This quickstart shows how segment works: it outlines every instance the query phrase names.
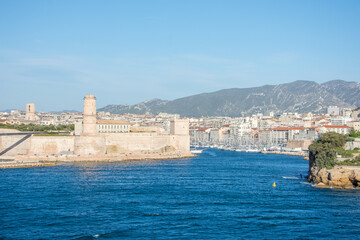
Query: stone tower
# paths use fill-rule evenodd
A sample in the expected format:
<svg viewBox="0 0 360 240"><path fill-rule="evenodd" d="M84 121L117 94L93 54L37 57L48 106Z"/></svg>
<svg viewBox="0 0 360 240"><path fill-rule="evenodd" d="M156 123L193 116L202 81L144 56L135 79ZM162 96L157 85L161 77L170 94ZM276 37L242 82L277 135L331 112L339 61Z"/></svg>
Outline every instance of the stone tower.
<svg viewBox="0 0 360 240"><path fill-rule="evenodd" d="M35 121L35 104L33 103L30 103L26 104L26 114L25 119L29 121Z"/></svg>
<svg viewBox="0 0 360 240"><path fill-rule="evenodd" d="M170 130L171 140L171 145L175 147L177 149L181 151L188 152L190 151L190 145L189 124L189 119L176 119L176 118L170 121Z"/></svg>
<svg viewBox="0 0 360 240"><path fill-rule="evenodd" d="M173 135L189 135L189 120L187 119L175 119L177 118L170 120L170 134Z"/></svg>
<svg viewBox="0 0 360 240"><path fill-rule="evenodd" d="M97 116L96 113L96 99L93 94L89 94L84 97L84 103L83 122L83 135L95 135L97 134L96 121Z"/></svg>

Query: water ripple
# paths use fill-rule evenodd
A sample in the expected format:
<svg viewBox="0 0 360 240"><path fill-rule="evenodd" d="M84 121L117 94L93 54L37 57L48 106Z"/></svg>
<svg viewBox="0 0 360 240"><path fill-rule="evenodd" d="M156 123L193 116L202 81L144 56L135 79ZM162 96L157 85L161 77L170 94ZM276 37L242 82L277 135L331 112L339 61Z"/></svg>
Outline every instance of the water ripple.
<svg viewBox="0 0 360 240"><path fill-rule="evenodd" d="M77 164L66 164L47 168L13 169L0 170L0 239L341 239L357 239L360 233L360 191L352 190L317 189L300 178L300 174L306 175L308 162L294 156L253 154L208 149L198 158L163 161L129 161L121 163ZM274 181L278 187L271 187Z"/></svg>

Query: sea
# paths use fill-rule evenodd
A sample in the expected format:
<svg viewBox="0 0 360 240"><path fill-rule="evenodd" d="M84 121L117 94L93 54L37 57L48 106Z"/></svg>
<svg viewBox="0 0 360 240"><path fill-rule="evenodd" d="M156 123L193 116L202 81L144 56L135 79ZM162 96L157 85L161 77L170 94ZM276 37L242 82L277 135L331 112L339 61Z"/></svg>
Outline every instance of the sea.
<svg viewBox="0 0 360 240"><path fill-rule="evenodd" d="M205 149L199 157L186 159L129 161L113 163L95 163L63 164L51 167L8 169L0 169L0 239L360 239L360 190L317 189L300 176L307 176L308 162L299 157L293 156L225 151L214 149Z"/></svg>

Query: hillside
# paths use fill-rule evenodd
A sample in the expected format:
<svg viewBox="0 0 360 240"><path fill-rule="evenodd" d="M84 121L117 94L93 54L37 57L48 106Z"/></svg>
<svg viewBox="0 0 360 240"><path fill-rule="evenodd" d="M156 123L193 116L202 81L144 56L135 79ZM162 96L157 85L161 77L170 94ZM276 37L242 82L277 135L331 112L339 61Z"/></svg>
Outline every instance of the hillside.
<svg viewBox="0 0 360 240"><path fill-rule="evenodd" d="M325 112L327 107L333 105L341 107L355 107L360 106L360 82L349 82L341 80L337 80L331 81L321 84L311 81L298 80L290 83L275 85L267 85L259 87L249 88L240 88L226 89L209 93L204 93L177 99L170 101L158 99L154 99L133 105L109 105L97 110L120 114L129 113L135 113L140 114L148 112L154 114L162 112L179 114L185 117L218 116L226 116L233 117L258 113L268 114L271 110L275 113L290 112L306 112L310 111L316 113Z"/></svg>

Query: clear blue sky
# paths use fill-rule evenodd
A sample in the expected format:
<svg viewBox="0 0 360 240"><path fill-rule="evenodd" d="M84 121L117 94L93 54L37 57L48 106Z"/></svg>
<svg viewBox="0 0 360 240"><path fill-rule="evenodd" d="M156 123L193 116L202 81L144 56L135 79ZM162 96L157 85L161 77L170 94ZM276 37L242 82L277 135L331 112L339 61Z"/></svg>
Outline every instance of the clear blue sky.
<svg viewBox="0 0 360 240"><path fill-rule="evenodd" d="M171 99L228 88L240 88L283 83L299 80L312 80L320 83L335 79L360 81L360 0L341 0L335 1L307 0L221 1L200 0L158 1L115 0L99 1L81 0L55 1L32 1L2 0L0 4L0 109L25 109L25 103L34 102L38 111L52 111L68 109L82 110L82 97L91 92L98 98L97 106L102 107L108 104L132 104L154 98Z"/></svg>

